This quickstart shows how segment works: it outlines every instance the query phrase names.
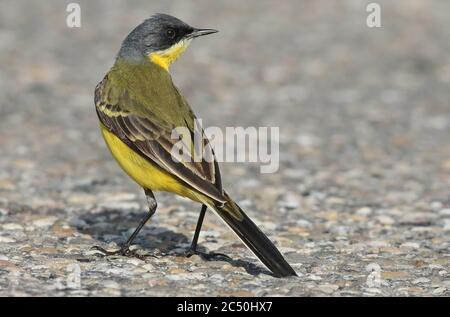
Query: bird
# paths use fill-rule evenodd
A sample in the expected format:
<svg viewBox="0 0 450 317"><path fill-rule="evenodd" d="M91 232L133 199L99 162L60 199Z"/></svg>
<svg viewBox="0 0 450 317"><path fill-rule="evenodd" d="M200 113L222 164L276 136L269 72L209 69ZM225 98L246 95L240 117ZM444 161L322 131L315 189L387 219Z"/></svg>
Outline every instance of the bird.
<svg viewBox="0 0 450 317"><path fill-rule="evenodd" d="M201 254L197 248L199 236L205 215L208 208L215 212L225 223L271 272L276 277L288 277L297 275L276 247L238 205L234 202L223 188L221 174L211 145L205 136L202 142L202 149L213 158L208 160L204 157L196 162L173 159L172 152L175 141L172 137L172 130L182 127L194 134L195 124L197 118L187 101L173 82L169 68L185 51L193 39L218 32L217 30L195 28L175 17L165 14L155 14L134 28L123 41L113 65L95 89L95 107L99 122L101 134L112 155L124 171L139 185L143 188L147 201L148 211L127 241L116 251L108 251L100 247L94 247L106 255L130 255L130 247L139 232L156 211L158 205L153 192L167 192L184 197L202 205L191 245L185 255ZM192 154L196 150L192 149L187 151Z"/></svg>

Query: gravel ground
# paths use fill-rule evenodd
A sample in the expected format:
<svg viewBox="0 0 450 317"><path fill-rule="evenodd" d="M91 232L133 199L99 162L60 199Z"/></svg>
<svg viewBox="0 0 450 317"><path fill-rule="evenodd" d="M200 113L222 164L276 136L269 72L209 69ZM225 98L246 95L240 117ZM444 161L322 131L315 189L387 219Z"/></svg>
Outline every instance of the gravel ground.
<svg viewBox="0 0 450 317"><path fill-rule="evenodd" d="M227 295L242 296L359 296L450 296L450 138L450 41L449 15L450 1L381 0L383 28L366 27L366 1L194 1L81 1L82 28L68 29L65 24L65 1L22 1L2 0L0 16L0 296L48 295L117 296L184 296ZM258 164L229 163L221 164L225 187L273 240L299 273L299 278L274 279L213 214L208 213L200 240L203 250L229 254L233 260L206 262L197 256L187 259L182 255L190 243L200 206L168 194L158 194L159 210L138 238L135 247L148 256L143 260L123 257L102 258L89 249L93 244L113 248L129 235L146 209L143 192L125 176L112 159L101 138L93 105L93 89L109 68L124 36L138 23L156 11L171 13L194 25L220 29L220 34L196 41L173 69L174 79L206 126L280 126L280 170L274 174L260 174Z"/></svg>

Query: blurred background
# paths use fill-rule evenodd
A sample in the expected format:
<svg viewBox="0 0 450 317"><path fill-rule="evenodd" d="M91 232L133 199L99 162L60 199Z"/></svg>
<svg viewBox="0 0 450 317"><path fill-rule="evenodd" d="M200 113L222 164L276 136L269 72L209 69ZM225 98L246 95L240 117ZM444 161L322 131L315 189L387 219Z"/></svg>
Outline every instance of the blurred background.
<svg viewBox="0 0 450 317"><path fill-rule="evenodd" d="M110 156L100 136L93 101L93 90L112 65L122 40L135 26L156 12L171 14L194 26L219 29L221 33L194 41L186 54L170 68L175 81L205 126L280 126L280 170L275 174L260 174L258 164L221 164L225 187L277 243L303 275L303 283L257 279L269 293L299 295L312 293L350 295L367 292L365 266L375 259L385 272L383 277L390 287L380 286L380 293L393 295L448 294L443 267L448 267L450 216L449 178L450 174L450 31L448 27L450 2L442 0L376 0L381 6L382 28L369 28L366 24L368 0L201 1L77 1L81 7L81 28L67 28L66 23L68 1L18 1L2 0L0 4L0 222L0 253L6 272L22 272L23 284L63 294L51 282L34 279L41 274L51 274L63 279L65 265L97 243L123 240L145 207L144 195L124 174ZM198 206L164 194L158 195L160 211L139 240L143 248L171 251L188 244L195 225ZM257 263L212 215L206 220L208 249L216 250ZM248 278L245 274L232 275L236 268L230 265L229 273L224 269L221 290L202 282L185 294L226 294L267 295L259 288L236 282ZM107 292L94 287L104 276L105 264L100 260L82 265L91 273L91 289L78 292ZM152 295L159 286L160 295L180 295L184 291L168 287L186 280L171 280L165 284L133 284ZM152 271L154 281L164 277L171 268L188 267L190 262L177 263L177 257L168 258ZM139 294L138 290L122 290L123 274L111 275L118 279L111 295ZM1 294L12 294L10 275L0 273ZM13 292L33 294L33 287L18 289ZM218 271L207 263L199 263L203 270Z"/></svg>

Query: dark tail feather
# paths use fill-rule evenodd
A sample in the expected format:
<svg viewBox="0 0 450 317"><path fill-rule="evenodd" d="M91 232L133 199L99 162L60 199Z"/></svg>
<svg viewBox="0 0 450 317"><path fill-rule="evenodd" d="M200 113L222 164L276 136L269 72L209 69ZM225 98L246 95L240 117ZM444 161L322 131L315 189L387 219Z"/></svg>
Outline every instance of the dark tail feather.
<svg viewBox="0 0 450 317"><path fill-rule="evenodd" d="M227 194L228 202L222 207L216 207L214 208L218 215L223 219L245 244L272 272L277 277L297 276L296 272L293 269L286 261L278 250L274 245L267 237L241 209L238 205L231 200Z"/></svg>

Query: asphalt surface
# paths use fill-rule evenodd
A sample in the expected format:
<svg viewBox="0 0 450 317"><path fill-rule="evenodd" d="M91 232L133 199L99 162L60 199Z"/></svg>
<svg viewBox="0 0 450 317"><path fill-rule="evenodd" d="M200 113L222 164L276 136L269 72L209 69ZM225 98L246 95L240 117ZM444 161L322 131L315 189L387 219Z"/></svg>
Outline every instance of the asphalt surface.
<svg viewBox="0 0 450 317"><path fill-rule="evenodd" d="M0 295L5 296L135 296L219 296L321 296L450 296L450 104L450 30L448 26L450 2L413 0L379 1L382 8L382 28L366 27L366 1L113 1L79 1L82 11L82 28L67 28L65 1L2 1L0 8ZM146 257L142 260L124 257L102 258L90 249L94 244L112 249L125 240L146 210L144 194L117 166L101 139L93 103L93 89L112 65L122 40L133 27L157 11L172 14L195 26L217 28L221 33L195 41L185 55L171 68L174 80L206 127L280 127L280 169L275 174L261 174L258 163L221 163L224 187L278 245L300 277L276 280L211 212L207 214L200 242L203 251L226 253L233 260L205 261L201 257L184 258L194 230L200 206L166 193L157 194L159 210L137 239L135 248Z"/></svg>

